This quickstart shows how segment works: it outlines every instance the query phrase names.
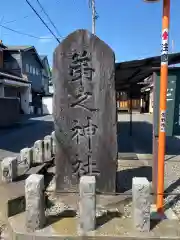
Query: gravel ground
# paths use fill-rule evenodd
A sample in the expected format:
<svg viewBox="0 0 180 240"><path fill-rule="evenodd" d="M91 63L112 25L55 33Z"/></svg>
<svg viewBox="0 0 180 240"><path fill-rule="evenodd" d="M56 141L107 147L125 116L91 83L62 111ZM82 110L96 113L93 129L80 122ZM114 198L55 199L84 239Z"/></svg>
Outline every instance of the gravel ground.
<svg viewBox="0 0 180 240"><path fill-rule="evenodd" d="M174 195L170 195L165 198L165 208L171 208L176 214L180 221L180 162L176 161L175 162L171 161L167 161L165 164L165 188L167 192ZM129 188L129 187L132 181L132 177L138 176L142 176L149 177L151 174L150 167L146 169L146 174L145 171L142 171L142 168L134 167L120 167L121 172L120 173L119 177L119 181L122 185L122 181L125 188ZM126 206L125 207L125 214L128 218L130 215L131 207L131 203ZM177 196L174 194L179 194L179 196Z"/></svg>
<svg viewBox="0 0 180 240"><path fill-rule="evenodd" d="M50 192L48 195L48 201L49 205L46 210L46 216L48 217L53 216L57 216L62 214L66 211L73 211L73 209L67 205L62 202L58 201L60 200L55 198ZM118 209L116 212L113 210L113 211L102 209L97 209L96 213L96 217L100 217L101 216L109 213L109 212L118 213ZM130 210L131 204L127 204L129 205L125 206L125 215L124 213L123 217L129 217L130 215ZM74 212L75 215L78 216L78 212ZM68 215L68 212L64 213Z"/></svg>
<svg viewBox="0 0 180 240"><path fill-rule="evenodd" d="M48 198L49 206L46 210L46 215L47 217L52 216L57 216L63 213L63 211L69 210L73 210L70 207L62 202L59 201L53 194L53 192L55 188L55 177L53 177L47 188L46 187ZM124 178L124 170L131 170L134 168L131 166L124 166L119 169L120 170L123 172L120 177L118 181L122 182L121 181L121 179L122 177L123 179L125 189L127 184L129 188L129 183L130 181L126 178ZM132 203L130 202L124 206L124 213L122 217L123 218L130 218L131 216L131 209ZM103 215L107 215L110 211L108 210L109 211L102 209L97 209L96 213L96 217L99 217ZM112 210L115 214L118 213L118 209L116 212L113 210Z"/></svg>
<svg viewBox="0 0 180 240"><path fill-rule="evenodd" d="M172 162L166 162L165 165L165 185L166 189L168 192L172 192L173 194L177 193L180 194L180 162L174 162L170 161ZM130 166L120 166L120 169L119 167L120 172L118 176L118 181L121 185L123 189L129 190L131 186L132 181L132 177L137 176L144 176L151 175L151 171L148 172L149 169L150 171L150 167L146 169L146 175L144 175L144 171L142 171L142 168ZM178 198L174 195L170 195L165 198L165 202L166 208L171 207L177 215L180 220L180 195ZM61 212L68 209L68 206L65 205L57 200L50 194L49 195L49 199L55 204L51 208L47 210L47 213L53 212L53 214L59 213L59 211ZM123 218L124 217L131 217L131 207L132 203L128 203L130 204L125 205ZM48 187L48 191L53 191L55 187L55 179L53 178ZM146 168L146 166L142 166L142 167ZM122 185L123 182L123 187Z"/></svg>
<svg viewBox="0 0 180 240"><path fill-rule="evenodd" d="M118 169L119 170L118 179L117 179L120 186L122 186L122 189L128 190L131 189L132 185L132 178L136 176L142 177L146 177L150 178L151 174L151 167L146 166L138 167L134 167L132 163L132 166L122 166L120 165ZM166 161L165 164L165 187L168 192L175 194L180 194L180 162L176 161L175 162L171 161ZM170 207L175 212L179 219L180 219L180 196L172 195L170 195L165 198L165 207L168 208ZM62 209L68 209L68 206L63 206L63 204L55 200L57 199L52 199L51 200L52 196L49 196L51 201L55 202L55 206L50 209L50 211L54 209ZM124 217L131 217L131 207L132 203L128 203L130 204L125 205L123 218ZM52 192L55 188L55 179L53 178L49 185L48 190Z"/></svg>
<svg viewBox="0 0 180 240"><path fill-rule="evenodd" d="M166 162L165 165L165 182L166 190L171 193L176 194L180 194L180 162ZM165 198L165 203L167 208L169 207L173 208L172 209L176 214L179 219L180 219L180 196L170 195Z"/></svg>

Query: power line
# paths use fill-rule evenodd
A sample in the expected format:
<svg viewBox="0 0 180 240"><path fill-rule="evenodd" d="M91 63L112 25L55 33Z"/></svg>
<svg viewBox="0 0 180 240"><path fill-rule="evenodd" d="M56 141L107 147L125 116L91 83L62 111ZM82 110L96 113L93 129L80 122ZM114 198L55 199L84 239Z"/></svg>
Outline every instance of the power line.
<svg viewBox="0 0 180 240"><path fill-rule="evenodd" d="M2 24L4 19L4 17L3 15L0 21L0 24ZM2 38L2 27L0 30L0 38Z"/></svg>
<svg viewBox="0 0 180 240"><path fill-rule="evenodd" d="M30 34L18 31L5 26L1 24L0 23L0 27L1 27L10 31L14 32L18 34L24 35L37 39L52 39L50 38L43 38L45 37L41 38L43 37L38 37Z"/></svg>
<svg viewBox="0 0 180 240"><path fill-rule="evenodd" d="M41 21L51 33L58 42L59 44L60 42L60 41L55 35L52 31L44 21L34 8L30 3L28 0L25 0L27 3L38 17Z"/></svg>
<svg viewBox="0 0 180 240"><path fill-rule="evenodd" d="M4 23L4 24L8 24L13 23L22 19L25 19L30 17L34 14L30 14L30 15L23 16L22 18L12 20L5 22ZM42 12L42 11L43 10L39 11Z"/></svg>
<svg viewBox="0 0 180 240"><path fill-rule="evenodd" d="M59 36L62 37L57 28L47 13L42 5L39 0L36 0L42 11L46 16L56 31Z"/></svg>
<svg viewBox="0 0 180 240"><path fill-rule="evenodd" d="M13 23L14 22L19 21L16 19L14 20L13 20L5 22L5 24ZM21 18L23 19L30 17L28 15L23 17Z"/></svg>

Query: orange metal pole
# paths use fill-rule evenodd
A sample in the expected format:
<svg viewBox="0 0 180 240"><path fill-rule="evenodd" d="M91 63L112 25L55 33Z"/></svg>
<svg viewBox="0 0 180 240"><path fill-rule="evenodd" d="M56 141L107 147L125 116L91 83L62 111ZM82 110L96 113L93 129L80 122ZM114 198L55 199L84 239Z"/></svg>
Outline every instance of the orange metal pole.
<svg viewBox="0 0 180 240"><path fill-rule="evenodd" d="M163 9L162 30L162 43L161 64L161 69L160 90L160 97L159 128L159 136L158 157L158 175L157 196L157 208L158 212L162 212L163 211L164 199L164 163L165 156L166 136L166 131L165 127L166 121L166 96L167 92L168 76L168 48L169 26L170 4L170 0L163 0Z"/></svg>

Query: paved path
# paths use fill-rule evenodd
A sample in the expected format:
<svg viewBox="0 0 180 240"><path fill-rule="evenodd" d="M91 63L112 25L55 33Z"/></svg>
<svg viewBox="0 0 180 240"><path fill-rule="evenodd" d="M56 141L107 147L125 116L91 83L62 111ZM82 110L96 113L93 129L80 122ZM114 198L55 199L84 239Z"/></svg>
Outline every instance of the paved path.
<svg viewBox="0 0 180 240"><path fill-rule="evenodd" d="M125 159L138 159L140 154L147 158L148 154L152 159L152 115L148 114L142 114L134 113L132 117L133 121L132 128L132 136L129 136L129 114L119 114L118 119L118 145L120 154L120 158ZM46 135L53 131L53 122L51 114L46 116L38 117L31 118L26 120L22 123L11 129L0 130L0 159L6 156L14 154L18 154L21 149L25 147L31 147L36 140L41 139ZM167 146L166 148L168 155L173 156L171 155L177 156L180 160L180 139L176 137L168 138L167 139Z"/></svg>
<svg viewBox="0 0 180 240"><path fill-rule="evenodd" d="M123 158L129 158L134 159L141 155L145 158L152 158L152 122L153 118L151 114L142 114L134 113L132 117L133 122L132 125L132 136L129 136L129 114L119 114L118 117L119 122L118 125L118 141L120 156ZM179 137L167 137L166 142L166 152L169 158L173 159L180 160L180 141Z"/></svg>
<svg viewBox="0 0 180 240"><path fill-rule="evenodd" d="M52 132L54 128L53 123L52 117L51 115L47 115L47 116L38 117L29 119L18 125L14 128L2 130L0 132L0 160L5 157L8 156L17 155L23 147L31 147L35 141L39 139L43 139L44 137Z"/></svg>

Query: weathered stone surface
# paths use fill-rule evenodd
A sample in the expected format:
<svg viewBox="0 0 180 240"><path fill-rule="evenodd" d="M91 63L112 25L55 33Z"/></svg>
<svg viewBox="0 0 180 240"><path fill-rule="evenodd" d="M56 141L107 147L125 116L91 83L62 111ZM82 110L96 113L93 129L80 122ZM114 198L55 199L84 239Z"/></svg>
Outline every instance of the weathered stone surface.
<svg viewBox="0 0 180 240"><path fill-rule="evenodd" d="M52 139L51 135L48 135L44 137L44 161L46 162L51 160L52 154Z"/></svg>
<svg viewBox="0 0 180 240"><path fill-rule="evenodd" d="M11 182L17 178L17 166L18 162L17 161L17 157L6 157L6 159L5 157L1 163L1 170L2 178L2 182L7 182L5 183Z"/></svg>
<svg viewBox="0 0 180 240"><path fill-rule="evenodd" d="M26 211L26 224L27 230L32 231L36 231L34 230L40 229L44 226L45 222L45 207L43 189L44 191L44 177L43 175L33 174L26 179L25 184L25 191Z"/></svg>
<svg viewBox="0 0 180 240"><path fill-rule="evenodd" d="M33 163L44 163L44 142L42 140L38 140L34 143L33 152Z"/></svg>
<svg viewBox="0 0 180 240"><path fill-rule="evenodd" d="M33 152L31 148L25 148L21 150L20 153L20 164L19 162L20 167L24 169L24 171L29 169L31 166L33 162Z"/></svg>
<svg viewBox="0 0 180 240"><path fill-rule="evenodd" d="M96 220L96 181L95 176L83 176L80 178L79 191L80 195L79 204L79 229L81 234L85 234L89 231L91 231L95 230Z"/></svg>
<svg viewBox="0 0 180 240"><path fill-rule="evenodd" d="M85 30L77 30L66 38L56 49L54 55L53 71L54 81L54 88L53 111L55 126L55 135L57 140L56 159L56 181L57 191L78 191L78 186L79 178L84 175L95 175L97 182L97 190L101 192L115 192L117 153L116 118L116 106L114 81L115 69L115 61L113 51L102 41L94 35Z"/></svg>
<svg viewBox="0 0 180 240"><path fill-rule="evenodd" d="M135 178L137 177L133 178L132 186L133 208L133 222L135 229L142 232L146 232L150 231L150 208L151 204L150 199L150 184L147 178Z"/></svg>

